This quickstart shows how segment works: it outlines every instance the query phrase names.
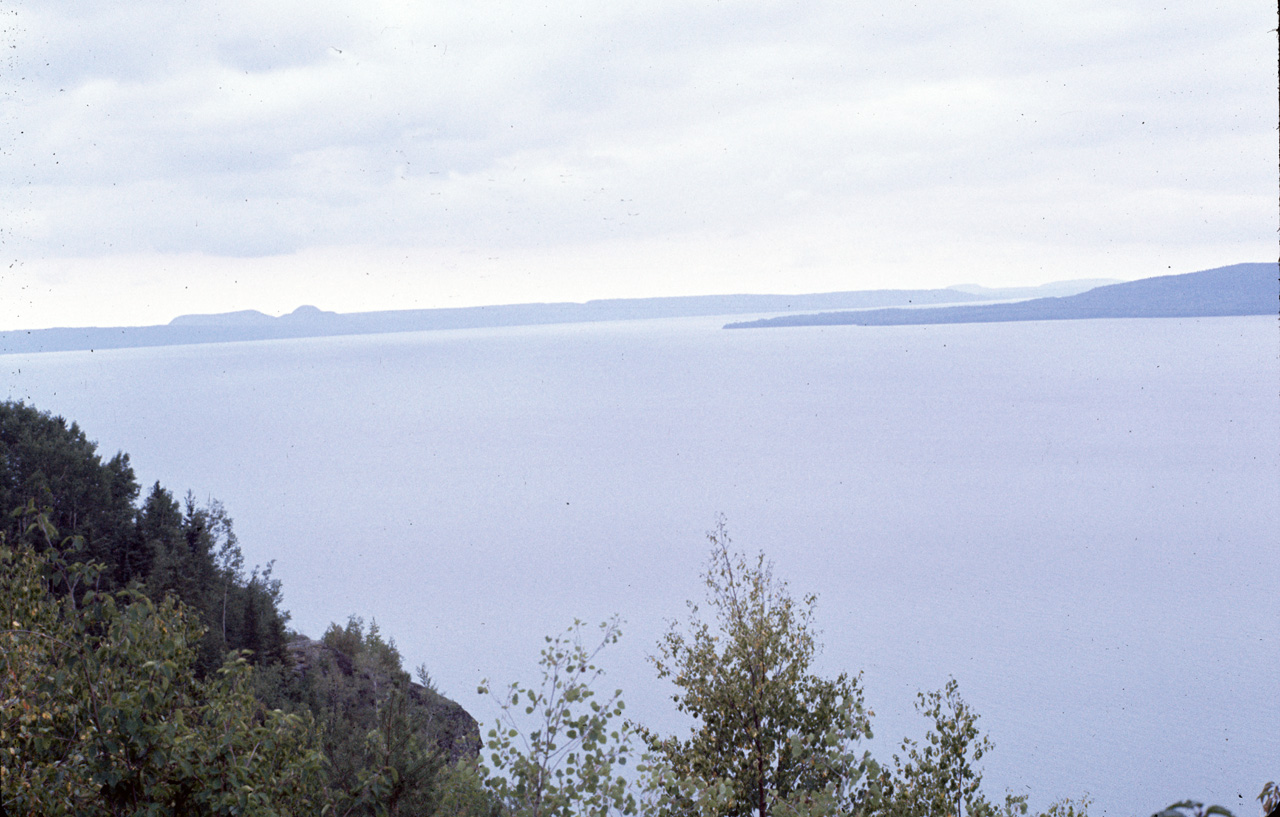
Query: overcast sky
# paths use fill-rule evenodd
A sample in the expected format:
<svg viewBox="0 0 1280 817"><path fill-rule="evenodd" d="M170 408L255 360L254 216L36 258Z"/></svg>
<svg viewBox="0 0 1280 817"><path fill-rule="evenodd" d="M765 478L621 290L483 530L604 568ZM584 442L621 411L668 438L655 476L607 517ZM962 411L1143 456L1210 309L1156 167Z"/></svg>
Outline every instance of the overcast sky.
<svg viewBox="0 0 1280 817"><path fill-rule="evenodd" d="M1020 285L1069 278L1136 278L1277 256L1276 15L1268 2L1087 1L805 2L664 0L585 2L227 0L223 2L11 0L1 4L5 42L0 227L0 328L163 323L178 314L254 308L277 315L306 302L339 311L722 292L792 292L959 284Z"/></svg>

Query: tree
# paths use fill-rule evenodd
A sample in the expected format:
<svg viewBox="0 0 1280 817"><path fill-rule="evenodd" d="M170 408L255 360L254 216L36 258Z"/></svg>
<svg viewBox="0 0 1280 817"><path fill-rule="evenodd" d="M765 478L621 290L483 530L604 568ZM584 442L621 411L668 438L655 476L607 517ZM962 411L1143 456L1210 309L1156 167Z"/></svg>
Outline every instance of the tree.
<svg viewBox="0 0 1280 817"><path fill-rule="evenodd" d="M690 601L691 620L687 634L673 624L652 660L660 677L672 680L681 691L673 696L679 710L697 721L689 738L661 737L645 729L640 730L659 763L664 810L741 817L777 814L857 814L874 805L873 779L877 768L867 752L857 756L853 746L870 732L869 712L865 709L857 678L842 674L831 680L812 675L811 665L818 648L813 630L814 595L795 601L761 554L752 562L731 550L723 519L708 536L713 551L705 577L711 621L701 619L698 606Z"/></svg>
<svg viewBox="0 0 1280 817"><path fill-rule="evenodd" d="M267 568L247 570L228 514L216 500L200 505L189 491L183 502L156 482L137 508L138 488L124 453L104 463L78 426L20 403L0 403L0 510L19 509L0 521L0 816L10 813L307 814L362 815L431 814L444 801L457 812L492 813L472 758L479 742L470 716L435 692L412 687L394 643L356 619L343 633L351 653L308 674L299 671L287 646L280 583ZM344 660L349 672L327 672Z"/></svg>
<svg viewBox="0 0 1280 817"><path fill-rule="evenodd" d="M435 811L438 781L445 764L445 756L438 746L426 739L423 713L412 706L405 691L394 688L377 708L375 729L366 736L366 761L362 776L363 801L370 806L368 811L376 815L426 815Z"/></svg>
<svg viewBox="0 0 1280 817"><path fill-rule="evenodd" d="M138 487L127 455L120 452L104 464L93 444L75 423L68 424L64 419L36 409L21 402L0 401L0 513L31 503L47 512L50 523L66 535L82 537L88 557L110 565L112 575L103 577L109 581L129 554L121 549L131 538ZM16 520L3 527L12 542L22 532L21 525Z"/></svg>
<svg viewBox="0 0 1280 817"><path fill-rule="evenodd" d="M942 690L917 694L916 709L933 722L923 742L904 739L901 747L906 756L894 755L894 771L882 774L880 813L885 817L1020 817L1028 813L1027 796L1006 793L1003 804L996 806L981 789L982 775L978 763L994 746L977 728L978 716L960 696L956 679L950 679ZM1091 800L1086 797L1055 800L1039 817L1086 817Z"/></svg>
<svg viewBox="0 0 1280 817"><path fill-rule="evenodd" d="M202 596L211 583L196 553L191 548L181 508L170 492L156 482L150 490L137 515L137 535L141 541L143 551L148 554L149 562L144 588L149 597L160 600L169 593L195 607L204 608Z"/></svg>
<svg viewBox="0 0 1280 817"><path fill-rule="evenodd" d="M196 671L203 676L219 669L226 651L248 649L253 664L283 663L287 614L280 609L279 583L270 577L270 569L247 571L228 516L216 500L200 506L189 492L183 504L156 482L139 507L134 507L140 491L126 454L119 453L104 464L95 446L76 425L21 403L0 402L0 512L25 509L0 522L11 541L17 541L35 515L43 515L53 527L83 543L74 558L105 565L94 577L94 589L117 590L136 584L156 601L171 592L188 607L198 611L206 627ZM35 548L47 546L37 539Z"/></svg>
<svg viewBox="0 0 1280 817"><path fill-rule="evenodd" d="M33 524L47 543L40 553L25 542L10 543L0 538L0 658L0 813L51 815L181 814L198 815L278 815L319 813L323 766L312 719L264 709L251 694L249 665L235 654L212 678L198 679L193 671L200 628L196 618L172 596L157 605L136 590L80 593L77 589L94 585L104 566L68 559L48 518L38 517Z"/></svg>
<svg viewBox="0 0 1280 817"><path fill-rule="evenodd" d="M485 783L485 771L477 759L470 758L462 760L442 770L438 783L439 792L436 813L442 817L506 817L502 805Z"/></svg>
<svg viewBox="0 0 1280 817"><path fill-rule="evenodd" d="M410 697L410 677L402 668L400 654L393 640L384 640L375 621L366 629L363 620L352 615L344 628L332 623L320 643L337 654L349 669L349 673L332 664L307 674L309 708L319 715L323 728L323 744L330 771L329 789L334 815L365 815L432 814L439 798L438 785L448 758L438 741L428 713Z"/></svg>
<svg viewBox="0 0 1280 817"><path fill-rule="evenodd" d="M631 726L611 726L625 710L619 689L603 700L597 700L593 685L603 673L594 663L598 652L621 637L617 621L602 623L600 642L591 649L582 642L582 622L577 622L562 636L548 638L542 653L543 683L537 688L524 688L514 683L495 698L502 713L488 737L490 768L484 777L491 791L514 817L603 817L612 811L627 815L636 814L636 801L618 767L626 766L631 750ZM478 687L479 694L492 694L487 679Z"/></svg>
<svg viewBox="0 0 1280 817"><path fill-rule="evenodd" d="M964 817L966 813L972 817L991 814L993 810L981 793L982 775L976 763L992 748L990 740L977 729L976 722L978 717L959 695L957 681L950 679L943 690L918 694L916 708L934 723L923 744L905 738L901 746L907 757L894 756L895 772L885 811L892 817Z"/></svg>

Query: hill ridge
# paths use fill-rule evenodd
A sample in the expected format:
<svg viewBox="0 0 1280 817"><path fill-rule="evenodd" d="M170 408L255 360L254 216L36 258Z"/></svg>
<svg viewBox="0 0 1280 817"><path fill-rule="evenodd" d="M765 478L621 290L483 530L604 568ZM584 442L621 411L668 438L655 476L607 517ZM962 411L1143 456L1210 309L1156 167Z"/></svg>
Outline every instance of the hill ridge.
<svg viewBox="0 0 1280 817"><path fill-rule="evenodd" d="M846 325L879 326L1110 318L1211 317L1280 314L1280 266L1273 262L1237 264L1189 273L1159 276L1103 286L1068 296L1048 297L1016 302L937 307L928 309L896 308L794 315L725 324L727 329Z"/></svg>

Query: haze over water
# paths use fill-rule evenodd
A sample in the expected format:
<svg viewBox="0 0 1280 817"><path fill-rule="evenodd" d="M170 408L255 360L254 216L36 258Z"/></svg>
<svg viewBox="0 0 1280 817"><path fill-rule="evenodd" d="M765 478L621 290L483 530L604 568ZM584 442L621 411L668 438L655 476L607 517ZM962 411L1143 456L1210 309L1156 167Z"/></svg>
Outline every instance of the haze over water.
<svg viewBox="0 0 1280 817"><path fill-rule="evenodd" d="M738 547L765 551L795 594L818 593L823 672L862 671L883 760L903 734L922 738L926 724L910 710L916 690L940 688L952 674L997 747L984 761L990 790L1028 785L1035 805L1089 791L1100 814L1143 815L1188 796L1250 814L1280 755L1279 643L1280 381L1274 317L721 331L719 318L460 331L0 357L6 395L76 420L104 454L128 451L139 480L224 501L251 562L275 559L295 628L314 637L352 612L376 620L412 666L424 661L442 689L486 723L493 709L473 692L480 678L533 681L543 635L618 613L626 620L624 641L603 660L638 720L672 729L680 725L645 659L669 619L686 620L684 600L701 598L706 532L722 512Z"/></svg>

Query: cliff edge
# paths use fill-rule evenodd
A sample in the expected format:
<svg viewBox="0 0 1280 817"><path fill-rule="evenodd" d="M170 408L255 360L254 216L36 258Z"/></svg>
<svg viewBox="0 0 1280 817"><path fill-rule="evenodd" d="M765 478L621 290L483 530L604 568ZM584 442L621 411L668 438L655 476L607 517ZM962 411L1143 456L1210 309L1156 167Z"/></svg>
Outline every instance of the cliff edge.
<svg viewBox="0 0 1280 817"><path fill-rule="evenodd" d="M347 714L347 719L364 720L364 715L371 715L392 690L400 690L405 694L416 723L420 724L422 734L443 751L451 763L478 756L481 746L478 723L460 704L421 684L411 681L406 673L367 658L365 654L349 655L341 650L296 633L286 645L297 675L313 696L312 709L339 710Z"/></svg>

